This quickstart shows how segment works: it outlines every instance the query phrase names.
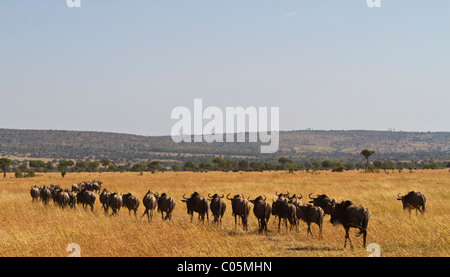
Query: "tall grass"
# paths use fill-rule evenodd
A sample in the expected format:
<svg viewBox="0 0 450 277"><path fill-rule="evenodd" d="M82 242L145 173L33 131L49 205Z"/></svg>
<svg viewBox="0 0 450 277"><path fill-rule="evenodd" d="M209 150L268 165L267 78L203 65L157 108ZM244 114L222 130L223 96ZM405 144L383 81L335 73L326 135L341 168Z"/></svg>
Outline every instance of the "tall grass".
<svg viewBox="0 0 450 277"><path fill-rule="evenodd" d="M68 173L64 179L58 173L49 173L33 178L15 179L12 174L0 179L0 256L68 256L66 249L69 243L80 244L82 256L209 256L366 256L370 254L362 246L362 239L355 236L357 230L351 230L351 238L355 249L344 249L344 229L340 226L332 226L329 222L329 215L325 216L322 241L318 237L318 226L312 225L313 237L307 236L305 223L301 222L299 232L287 232L283 227L279 233L272 217L268 225L269 231L267 235L259 235L256 219L251 211L248 232L243 231L241 225L235 230L234 219L231 215L231 203L227 200L227 209L221 226L213 225L211 213L209 224L200 224L195 218L192 224L184 203L180 201L183 194L189 195L195 191L206 197L208 193L232 194L242 193L247 197L255 198L260 195L266 195L269 202L276 199L275 192L303 193L303 202L307 202L309 193L315 195L324 193L339 200L351 200L372 210L368 228L367 242L380 244L382 256L449 256L450 216L450 174L446 169L388 174L383 173L375 174L352 171L340 173L322 172L313 174L304 172L289 174L285 172L210 172L206 173L170 172L153 174L145 173L141 176L137 173ZM80 206L63 210L51 203L45 208L41 202L32 202L29 192L31 185L57 184L67 188L81 180L103 180L103 186L111 191L130 192L141 199L149 188L160 193L165 192L177 200L172 222L163 221L155 209L153 222L148 222L146 217L141 218L143 211L142 200L137 219L123 207L118 216L105 215L97 198L93 212ZM398 192L404 194L411 190L420 191L427 196L427 210L425 215L403 212L401 202L396 200Z"/></svg>

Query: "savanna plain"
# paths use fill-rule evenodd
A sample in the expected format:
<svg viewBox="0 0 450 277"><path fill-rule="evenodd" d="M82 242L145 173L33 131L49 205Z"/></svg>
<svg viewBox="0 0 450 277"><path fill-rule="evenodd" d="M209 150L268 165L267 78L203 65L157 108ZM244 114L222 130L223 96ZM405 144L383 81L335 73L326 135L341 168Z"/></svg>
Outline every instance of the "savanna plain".
<svg viewBox="0 0 450 277"><path fill-rule="evenodd" d="M366 244L375 243L380 246L381 256L396 257L448 257L450 253L450 171L444 170L422 170L397 172L365 173L358 171L349 171L338 173L327 171L289 173L285 171L267 172L218 172L196 173L190 172L138 173L68 173L63 179L59 173L41 173L35 178L15 178L10 172L6 178L0 178L0 256L32 256L61 257L68 256L67 246L72 243L80 245L81 256L170 257L262 257L322 256L327 257L368 256L371 252L362 246L362 238L354 236L358 231L351 228L350 235L354 248L344 248L344 230L342 226L334 226L329 222L330 216L325 214L323 230L323 239L319 239L318 225L312 224L313 237L307 234L307 224L301 221L298 230L287 232L284 226L278 233L278 222L271 216L267 234L259 234L257 219L251 210L248 231L244 231L241 224L235 229L230 200L226 200L227 208L221 226L214 224L210 212L209 223L199 223L196 214L192 223L186 211L186 204L181 201L183 194L189 195L196 191L202 196L217 193L231 196L241 193L253 199L260 195L265 196L270 204L277 198L276 192L303 194L303 203L308 201L308 195L326 194L338 200L350 200L355 204L365 206L371 211ZM30 193L31 186L56 185L70 189L73 183L97 180L103 181L102 187L114 192L131 193L139 198L141 202L137 218L124 207L114 217L104 213L97 194L94 212L79 205L74 209L68 208L63 210L51 202L45 208L42 202L33 202ZM176 204L171 221L163 221L155 209L151 223L142 215L144 210L142 198L149 189L160 194L164 192L175 199ZM396 200L398 193L403 195L412 190L422 192L427 198L425 215L403 211L401 201Z"/></svg>

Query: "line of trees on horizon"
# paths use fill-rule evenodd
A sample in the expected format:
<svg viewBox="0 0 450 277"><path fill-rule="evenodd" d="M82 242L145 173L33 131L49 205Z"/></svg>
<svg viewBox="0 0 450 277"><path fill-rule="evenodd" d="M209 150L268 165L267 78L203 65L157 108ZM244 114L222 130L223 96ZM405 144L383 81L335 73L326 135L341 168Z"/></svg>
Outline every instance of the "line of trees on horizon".
<svg viewBox="0 0 450 277"><path fill-rule="evenodd" d="M99 161L95 161L82 160L76 161L64 159L45 162L41 160L27 160L21 161L4 158L0 158L0 169L6 178L6 172L15 172L15 177L34 177L36 172L61 172L64 177L69 172L135 172L180 171L205 172L206 171L265 171L288 170L289 172L300 171L307 171L330 170L334 172L341 172L347 170L364 170L367 172L378 172L381 170L396 170L433 169L450 168L450 162L422 161L397 162L389 160L381 161L377 160L369 162L370 153L367 157L361 152L365 158L365 162L348 162L344 163L339 161L324 160L320 161L294 161L287 157L280 157L276 163L263 161L233 160L215 157L211 160L206 160L202 162L187 161L183 163L176 163L164 162L155 160L147 162L116 164L107 159L103 159Z"/></svg>

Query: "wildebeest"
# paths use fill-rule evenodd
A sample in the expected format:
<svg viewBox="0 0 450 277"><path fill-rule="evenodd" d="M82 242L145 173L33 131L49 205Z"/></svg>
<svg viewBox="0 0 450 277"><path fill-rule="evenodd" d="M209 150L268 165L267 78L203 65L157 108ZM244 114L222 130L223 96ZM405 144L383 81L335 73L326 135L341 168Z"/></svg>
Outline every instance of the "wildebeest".
<svg viewBox="0 0 450 277"><path fill-rule="evenodd" d="M288 202L289 200L289 192L285 193L287 194L282 193L278 194L276 191L275 195L278 196L277 201L281 201Z"/></svg>
<svg viewBox="0 0 450 277"><path fill-rule="evenodd" d="M44 185L42 189L41 188L40 197L41 199L45 206L46 205L47 205L52 196L51 193L50 189L48 188Z"/></svg>
<svg viewBox="0 0 450 277"><path fill-rule="evenodd" d="M158 206L157 211L160 212L163 220L169 219L170 221L172 217L172 213L176 205L176 203L174 199L166 194L167 193L163 193L158 197L157 195L158 202ZM166 214L165 218L164 216L164 211Z"/></svg>
<svg viewBox="0 0 450 277"><path fill-rule="evenodd" d="M58 191L56 195L56 201L61 208L63 209L69 204L70 198L68 192L69 191L64 191L60 190L62 191Z"/></svg>
<svg viewBox="0 0 450 277"><path fill-rule="evenodd" d="M296 205L302 205L302 201L300 199L304 198L303 197L301 193L299 195L301 196L298 196L295 194L291 196L287 196L287 197L289 200L288 202L293 204Z"/></svg>
<svg viewBox="0 0 450 277"><path fill-rule="evenodd" d="M122 206L127 207L129 211L129 215L131 212L131 210L133 210L136 218L137 216L137 210L140 204L140 200L136 197L131 194L132 193L128 193L124 195L122 195L123 202Z"/></svg>
<svg viewBox="0 0 450 277"><path fill-rule="evenodd" d="M330 198L326 195L325 194L319 195L315 198L310 196L313 193L310 193L308 197L313 200L309 201L309 203L311 203L315 206L321 207L323 210L325 214L331 214L332 207L339 202L333 198Z"/></svg>
<svg viewBox="0 0 450 277"><path fill-rule="evenodd" d="M307 235L311 234L312 237L313 235L310 227L312 222L319 226L319 237L322 238L322 231L324 212L322 208L320 207L313 206L309 204L307 205L298 205L297 203L296 208L296 213L297 219L301 220L307 223L308 227L307 231Z"/></svg>
<svg viewBox="0 0 450 277"><path fill-rule="evenodd" d="M401 200L403 205L403 210L408 210L410 215L412 209L416 209L416 215L418 210L420 212L423 214L425 211L426 196L419 192L410 191L409 193L403 196L402 197L399 193L397 200Z"/></svg>
<svg viewBox="0 0 450 277"><path fill-rule="evenodd" d="M78 184L73 184L71 188L72 192L80 192L84 187L84 183L76 183Z"/></svg>
<svg viewBox="0 0 450 277"><path fill-rule="evenodd" d="M145 210L142 216L142 217L146 214L147 214L148 220L150 222L153 216L153 210L156 208L157 204L157 199L153 193L152 194L151 190L148 190L148 191L144 197L143 200L143 204L145 208Z"/></svg>
<svg viewBox="0 0 450 277"><path fill-rule="evenodd" d="M69 197L69 205L71 208L75 208L76 207L76 203L77 197L76 193L71 191L66 192L68 193Z"/></svg>
<svg viewBox="0 0 450 277"><path fill-rule="evenodd" d="M91 181L93 182L89 182L86 186L87 189L92 191L96 191L100 192L102 183L101 181Z"/></svg>
<svg viewBox="0 0 450 277"><path fill-rule="evenodd" d="M112 215L117 214L122 206L123 202L122 196L120 195L116 192L112 193L111 193L109 197L109 207L110 207L112 211Z"/></svg>
<svg viewBox="0 0 450 277"><path fill-rule="evenodd" d="M246 198L245 200L244 195L240 195L238 194L233 197L234 198L229 198L229 193L226 198L231 201L232 205L232 214L235 218L235 230L237 227L237 216L241 217L243 228L246 231L248 228L248 219L250 211L251 205L250 207L250 203Z"/></svg>
<svg viewBox="0 0 450 277"><path fill-rule="evenodd" d="M33 186L32 186L30 190L30 194L32 198L33 203L34 201L38 201L40 196L40 193L41 189L35 185Z"/></svg>
<svg viewBox="0 0 450 277"><path fill-rule="evenodd" d="M104 209L105 213L108 213L109 207L109 199L111 192L107 191L106 187L102 192L99 197L99 199Z"/></svg>
<svg viewBox="0 0 450 277"><path fill-rule="evenodd" d="M253 200L249 200L250 202L254 204L253 212L257 219L258 219L259 233L262 233L264 230L267 234L267 224L269 221L272 208L265 200L268 198L266 196L263 200L262 196L258 196L257 198Z"/></svg>
<svg viewBox="0 0 450 277"><path fill-rule="evenodd" d="M81 203L83 206L83 208L86 208L86 206L90 206L92 212L94 209L94 205L96 198L96 194L91 191L84 189L78 193L77 194L77 204Z"/></svg>
<svg viewBox="0 0 450 277"><path fill-rule="evenodd" d="M334 225L339 224L343 225L346 233L345 238L344 248L346 247L347 239L349 240L351 248L353 248L349 234L349 228L358 228L360 232L356 235L358 236L363 235L363 246L366 247L366 239L368 222L371 214L369 210L362 206L358 206L347 200L337 204L333 206L331 213L331 217L330 222Z"/></svg>
<svg viewBox="0 0 450 277"><path fill-rule="evenodd" d="M272 206L272 215L280 217L279 218L278 231L280 232L281 219L287 219L291 225L291 229L295 226L297 225L296 210L296 208L294 204L290 203L287 202L287 199L280 199L280 197L277 201L273 201ZM287 222L286 220L286 229L288 232Z"/></svg>
<svg viewBox="0 0 450 277"><path fill-rule="evenodd" d="M224 195L220 196L217 193L212 196L211 197L209 193L208 196L211 200L210 205L210 209L214 217L214 222L219 223L221 226L223 216L226 210L226 204L224 198L223 200Z"/></svg>
<svg viewBox="0 0 450 277"><path fill-rule="evenodd" d="M183 196L183 200L181 200L181 201L186 203L187 209L187 213L192 216L191 217L191 223L193 219L193 212L197 212L199 215L198 219L203 222L204 222L205 214L209 223L209 206L210 204L208 199L200 196L197 192L195 192L188 198L186 198L184 194Z"/></svg>

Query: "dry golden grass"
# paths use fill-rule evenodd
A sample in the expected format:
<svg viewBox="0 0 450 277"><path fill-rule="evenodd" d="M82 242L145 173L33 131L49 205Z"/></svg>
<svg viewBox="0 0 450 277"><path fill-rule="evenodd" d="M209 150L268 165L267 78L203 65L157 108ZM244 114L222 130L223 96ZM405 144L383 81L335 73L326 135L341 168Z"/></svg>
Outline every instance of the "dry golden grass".
<svg viewBox="0 0 450 277"><path fill-rule="evenodd" d="M318 226L312 225L315 238L306 237L306 223L300 222L300 232L286 233L285 228L279 233L272 217L269 224L269 231L267 235L258 234L257 222L252 210L249 222L249 231L245 232L239 227L235 232L230 203L227 199L227 207L222 226L198 223L196 219L191 223L184 203L180 201L184 193L188 195L197 190L204 197L209 193L238 194L254 197L265 194L269 201L276 198L275 192L302 193L306 199L309 193L318 194L324 193L339 200L347 199L371 209L371 217L369 221L367 242L380 244L382 256L449 256L450 215L450 172L444 170L386 173L368 174L354 171L339 173L323 172L319 174L276 172L253 173L213 172L205 173L171 172L152 174L146 173L142 176L136 173L68 173L64 180L58 173L49 173L33 178L15 179L12 174L0 179L0 256L68 256L66 249L69 243L79 243L82 256L193 256L200 257L231 256L366 256L370 254L362 246L362 238L355 237L356 230L350 231L354 249L344 249L344 229L340 226L332 226L329 222L329 215L325 216L322 241L318 237ZM111 191L130 192L141 199L149 188L160 193L165 192L177 201L172 222L163 222L155 210L153 221L149 223L146 218L140 218L144 210L142 203L138 211L138 220L129 215L124 207L116 217L105 216L97 198L94 212L80 208L62 210L51 203L45 208L41 202L32 203L29 192L31 185L57 184L69 188L74 183L93 179L104 181L103 187ZM411 190L420 191L427 196L426 215L403 212L401 202L396 200L397 193L405 193Z"/></svg>

